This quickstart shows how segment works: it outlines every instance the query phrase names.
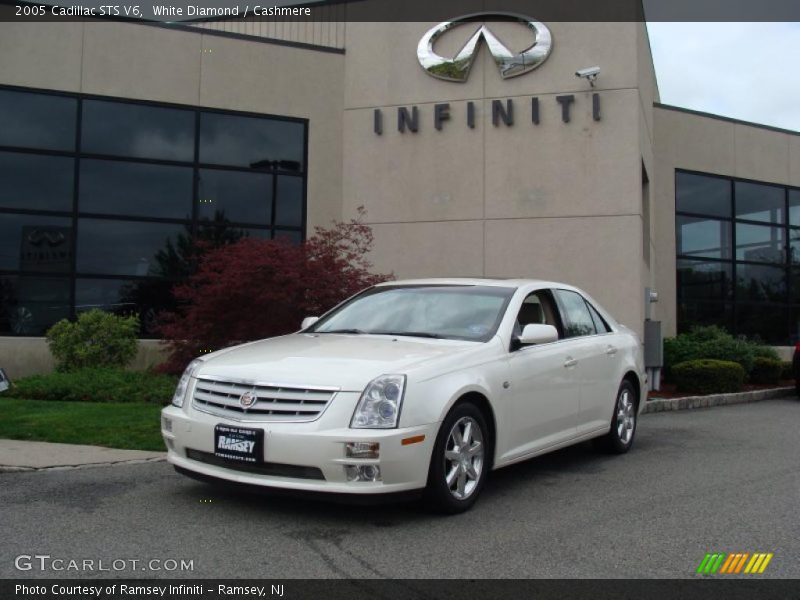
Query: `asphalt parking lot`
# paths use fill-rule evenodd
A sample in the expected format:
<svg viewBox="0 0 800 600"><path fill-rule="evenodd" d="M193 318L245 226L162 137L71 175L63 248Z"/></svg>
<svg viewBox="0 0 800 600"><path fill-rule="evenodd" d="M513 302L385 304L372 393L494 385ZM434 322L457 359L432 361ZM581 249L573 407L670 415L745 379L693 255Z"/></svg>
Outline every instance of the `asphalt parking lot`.
<svg viewBox="0 0 800 600"><path fill-rule="evenodd" d="M634 450L623 458L598 455L588 443L495 472L475 509L461 516L431 516L415 504L365 508L225 492L177 475L166 462L75 470L0 474L0 577L204 577L299 578L314 577L475 578L579 577L690 578L706 552L774 552L765 577L800 578L800 402L792 398L761 403L646 415L640 421ZM61 571L17 571L15 556L44 554L68 560L169 559L194 561L192 572L151 572L130 570L114 573Z"/></svg>

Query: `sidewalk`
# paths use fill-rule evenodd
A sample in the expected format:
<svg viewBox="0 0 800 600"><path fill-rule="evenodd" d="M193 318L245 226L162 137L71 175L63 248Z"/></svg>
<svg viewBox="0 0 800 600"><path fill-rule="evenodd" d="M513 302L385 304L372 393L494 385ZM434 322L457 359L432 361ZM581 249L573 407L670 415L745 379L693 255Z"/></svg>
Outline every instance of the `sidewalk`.
<svg viewBox="0 0 800 600"><path fill-rule="evenodd" d="M165 460L166 452L151 452L135 450L124 450L93 446L0 439L0 473L55 468L63 469L90 466L107 466L112 464L149 462Z"/></svg>

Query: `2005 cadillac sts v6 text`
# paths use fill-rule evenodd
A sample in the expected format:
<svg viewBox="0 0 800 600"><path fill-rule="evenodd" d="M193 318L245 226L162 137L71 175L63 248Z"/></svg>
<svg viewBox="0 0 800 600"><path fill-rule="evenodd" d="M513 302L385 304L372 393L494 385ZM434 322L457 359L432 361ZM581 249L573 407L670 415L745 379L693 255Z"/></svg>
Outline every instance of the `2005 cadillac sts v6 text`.
<svg viewBox="0 0 800 600"><path fill-rule="evenodd" d="M448 513L468 509L477 499L489 471L590 438L609 452L624 453L631 448L646 390L641 344L635 334L617 322L588 295L570 285L527 280L431 279L383 283L352 297L320 318L307 317L298 333L227 348L191 362L179 383L171 405L162 411L162 432L168 447L168 460L183 474L205 479L303 491L358 495L421 491L433 506Z"/></svg>

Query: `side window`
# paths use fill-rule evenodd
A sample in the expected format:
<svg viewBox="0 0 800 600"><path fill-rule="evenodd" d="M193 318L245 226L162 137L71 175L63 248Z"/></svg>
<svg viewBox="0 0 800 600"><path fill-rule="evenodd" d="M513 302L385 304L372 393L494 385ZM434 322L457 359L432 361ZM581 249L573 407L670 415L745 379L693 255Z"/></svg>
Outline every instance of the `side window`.
<svg viewBox="0 0 800 600"><path fill-rule="evenodd" d="M610 328L602 317L596 309L587 301L586 302L594 323L596 330L598 334L608 333L612 331Z"/></svg>
<svg viewBox="0 0 800 600"><path fill-rule="evenodd" d="M568 338L592 335L596 334L596 328L587 304L581 295L575 292L564 290L554 290L559 302L564 323L564 337Z"/></svg>
<svg viewBox="0 0 800 600"><path fill-rule="evenodd" d="M546 324L554 326L559 332L559 336L564 337L561 333L561 327L551 294L546 290L540 290L527 296L524 301L518 314L514 329L514 336L520 335L524 327L529 324Z"/></svg>

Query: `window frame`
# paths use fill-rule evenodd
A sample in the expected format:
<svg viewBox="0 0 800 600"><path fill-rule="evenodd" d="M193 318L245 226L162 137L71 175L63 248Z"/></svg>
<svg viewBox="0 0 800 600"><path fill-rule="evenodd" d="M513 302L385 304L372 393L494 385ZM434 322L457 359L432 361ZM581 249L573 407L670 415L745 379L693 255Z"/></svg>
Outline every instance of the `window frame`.
<svg viewBox="0 0 800 600"><path fill-rule="evenodd" d="M731 306L731 332L735 335L742 333L740 313L753 306L761 306L766 310L777 307L785 311L786 317L785 329L787 336L781 343L785 345L797 342L792 335L791 315L793 310L800 309L800 293L792 287L791 241L793 232L800 239L800 223L792 226L790 215L790 196L800 193L800 187L680 168L676 168L673 175L674 185L675 231L675 261L718 263L729 268L732 274L730 298L716 300L688 300L682 297L676 268L675 278L676 284L676 309L680 312L680 304L691 305L718 306L720 310L726 310L726 306ZM678 224L681 217L700 218L730 223L731 235L729 253L727 258L700 257L678 253ZM678 181L680 174L687 174L722 180L730 186L730 217L723 217L678 209ZM737 183L753 184L783 190L783 223L762 221L738 217L736 210L737 192ZM783 258L781 262L772 262L744 259L739 259L737 255L737 228L739 224L766 227L774 227L782 230L783 238L781 247ZM739 265L763 266L781 268L784 273L785 293L782 301L754 301L742 295L738 290L738 280L737 275ZM678 331L682 330L680 318L678 320ZM799 301L792 301L792 297L797 297ZM800 287L799 281L796 287Z"/></svg>
<svg viewBox="0 0 800 600"><path fill-rule="evenodd" d="M196 236L202 227L213 225L213 221L199 219L199 172L204 169L268 174L272 176L272 202L269 224L232 221L225 223L231 228L269 231L269 239L275 239L283 233L298 236L301 241L305 240L308 220L308 185L309 119L268 113L260 113L181 104L12 85L0 84L0 90L57 97L76 99L75 145L69 150L0 145L0 151L23 155L56 156L74 159L70 209L60 210L43 210L27 208L0 208L0 215L7 214L71 218L71 263L69 269L60 275L70 279L69 318L74 319L76 315L76 284L80 279L105 279L155 281L166 280L160 277L98 273L85 273L77 270L77 250L81 219L88 218L124 222L143 222L188 225L192 236ZM83 105L85 101L94 101L186 110L194 114L194 155L192 161L182 161L123 156L84 152L81 147ZM188 167L192 169L191 208L189 218L157 217L82 211L79 204L81 164L83 160L101 160L128 163ZM199 162L200 116L204 113L298 123L302 126L303 164L301 171L284 170L275 165L259 169ZM302 218L299 226L276 225L275 217L278 175L292 177L302 180L301 211ZM0 277L47 277L49 273L26 269L0 269ZM15 335L9 332L0 335Z"/></svg>

